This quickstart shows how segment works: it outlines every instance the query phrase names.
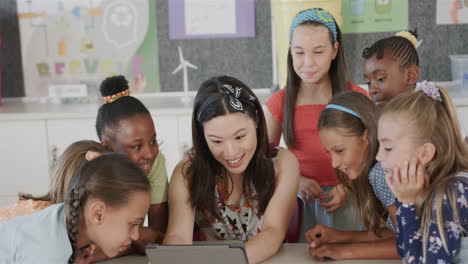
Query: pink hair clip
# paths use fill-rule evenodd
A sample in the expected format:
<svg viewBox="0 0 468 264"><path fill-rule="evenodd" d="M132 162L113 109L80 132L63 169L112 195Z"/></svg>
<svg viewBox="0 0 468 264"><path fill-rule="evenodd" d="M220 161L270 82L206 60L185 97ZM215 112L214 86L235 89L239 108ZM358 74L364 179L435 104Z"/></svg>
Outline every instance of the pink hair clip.
<svg viewBox="0 0 468 264"><path fill-rule="evenodd" d="M425 80L418 84L417 83L416 91L421 91L428 96L437 101L442 102L442 99L439 90L436 86L434 82L429 82Z"/></svg>

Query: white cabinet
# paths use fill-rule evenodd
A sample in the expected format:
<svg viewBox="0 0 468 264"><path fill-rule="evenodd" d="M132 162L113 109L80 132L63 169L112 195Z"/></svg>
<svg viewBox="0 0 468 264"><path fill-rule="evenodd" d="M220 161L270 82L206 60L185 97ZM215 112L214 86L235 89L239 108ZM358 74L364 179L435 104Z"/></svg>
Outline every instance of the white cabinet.
<svg viewBox="0 0 468 264"><path fill-rule="evenodd" d="M31 193L36 195L43 194L48 191L49 184L48 177L48 171L49 167L48 162L46 124L44 120L27 120L23 121L0 121L0 208L8 204L17 200L17 193L22 192Z"/></svg>
<svg viewBox="0 0 468 264"><path fill-rule="evenodd" d="M186 152L192 145L192 130L191 115L186 115L188 116L180 116L178 119L178 136L180 143L180 147L179 151L182 153ZM180 158L183 159L182 155Z"/></svg>
<svg viewBox="0 0 468 264"><path fill-rule="evenodd" d="M94 125L96 119L86 118L82 119L61 119L47 120L47 136L49 159L49 164L53 164L68 146L74 142L81 140L94 140L99 142Z"/></svg>
<svg viewBox="0 0 468 264"><path fill-rule="evenodd" d="M171 116L153 116L154 121L156 129L158 144L159 142L160 152L162 152L166 158L166 166L168 177L170 177L173 170L180 159L179 146L179 140L177 136L178 127L177 116Z"/></svg>
<svg viewBox="0 0 468 264"><path fill-rule="evenodd" d="M81 140L98 140L95 129L95 118L84 117L82 118L60 119L43 119L14 121L4 120L0 121L0 201L0 208L17 201L17 192L23 192L36 194L43 194L47 192L50 184L49 173L50 164L56 160L71 143ZM157 132L157 137L160 144L160 151L165 154L167 171L170 178L174 168L183 157L184 150L191 146L191 120L190 114L168 115L153 116Z"/></svg>
<svg viewBox="0 0 468 264"><path fill-rule="evenodd" d="M178 138L180 143L179 146L179 150L180 156L179 161L183 159L184 158L184 154L192 147L192 125L191 121L192 116L191 115L187 115L185 116L180 116L178 119Z"/></svg>

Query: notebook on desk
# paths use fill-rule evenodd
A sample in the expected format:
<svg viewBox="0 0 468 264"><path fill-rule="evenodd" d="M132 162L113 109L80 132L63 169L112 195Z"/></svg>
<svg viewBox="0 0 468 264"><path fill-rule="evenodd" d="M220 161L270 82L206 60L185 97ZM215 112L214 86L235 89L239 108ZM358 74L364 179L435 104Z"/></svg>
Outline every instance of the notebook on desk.
<svg viewBox="0 0 468 264"><path fill-rule="evenodd" d="M248 262L243 243L221 244L214 244L202 243L204 244L184 245L167 245L151 244L146 247L146 254L150 264L156 264L203 264L212 263L235 264L248 264Z"/></svg>

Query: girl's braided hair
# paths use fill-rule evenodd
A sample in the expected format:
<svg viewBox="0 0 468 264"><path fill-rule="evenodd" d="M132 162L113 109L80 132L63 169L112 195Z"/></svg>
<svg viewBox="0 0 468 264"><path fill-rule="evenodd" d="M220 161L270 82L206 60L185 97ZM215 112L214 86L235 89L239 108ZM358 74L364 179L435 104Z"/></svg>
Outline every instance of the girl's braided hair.
<svg viewBox="0 0 468 264"><path fill-rule="evenodd" d="M68 196L65 202L67 224L67 228L73 252L68 263L74 263L77 254L77 239L80 225L84 220L83 210L88 199L92 198L96 198L103 201L107 205L114 208L126 205L130 197L135 192L150 192L151 188L150 184L143 171L125 156L121 154L113 153L105 153L83 165L73 178L69 186L68 192Z"/></svg>
<svg viewBox="0 0 468 264"><path fill-rule="evenodd" d="M377 59L382 59L385 52L389 52L393 59L399 62L401 68L406 68L412 65L419 66L419 58L414 43L407 38L403 36L396 36L398 35L382 39L381 39L376 42L369 47L365 48L362 54L364 59L368 59L375 55ZM412 35L417 39L418 35L416 31L409 31L408 33Z"/></svg>

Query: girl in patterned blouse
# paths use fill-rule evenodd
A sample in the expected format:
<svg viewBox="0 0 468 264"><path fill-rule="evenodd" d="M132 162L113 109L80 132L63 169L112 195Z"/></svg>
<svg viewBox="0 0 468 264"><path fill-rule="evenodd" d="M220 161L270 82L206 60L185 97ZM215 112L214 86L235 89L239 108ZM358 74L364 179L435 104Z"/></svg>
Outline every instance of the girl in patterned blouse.
<svg viewBox="0 0 468 264"><path fill-rule="evenodd" d="M269 149L265 119L261 104L253 92L242 82L232 77L222 76L211 78L202 84L195 99L192 121L192 130L193 148L189 157L179 163L172 175L169 190L169 201L170 205L168 230L164 240L164 244L192 244L195 221L200 228L202 240L235 240L245 242L246 253L249 263L257 263L273 255L279 248L284 238L294 208L299 179L299 169L297 159L287 149L273 150Z"/></svg>
<svg viewBox="0 0 468 264"><path fill-rule="evenodd" d="M456 263L462 254L466 254L464 247L466 240L468 224L468 205L466 199L468 184L468 154L466 145L463 141L461 135L455 109L449 97L444 89L438 87L433 83L423 82L416 92L405 93L395 98L386 105L379 121L378 132L380 147L377 157L386 171L386 182L396 197L397 213L397 249L404 263Z"/></svg>

